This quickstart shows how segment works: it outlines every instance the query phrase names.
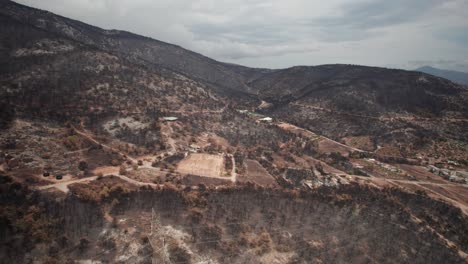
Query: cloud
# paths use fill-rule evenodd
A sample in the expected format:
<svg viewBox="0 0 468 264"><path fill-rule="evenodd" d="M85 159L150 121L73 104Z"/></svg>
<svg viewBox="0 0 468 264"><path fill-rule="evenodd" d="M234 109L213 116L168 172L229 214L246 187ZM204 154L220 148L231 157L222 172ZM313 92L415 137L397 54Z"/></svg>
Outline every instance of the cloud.
<svg viewBox="0 0 468 264"><path fill-rule="evenodd" d="M305 22L305 24L319 29L321 38L325 41L331 42L342 41L356 41L374 37L385 33L382 29L392 26L411 22L416 20L436 6L438 2L434 0L394 0L390 1L386 0L362 1L345 2L337 8L340 10L339 14L332 16L325 16Z"/></svg>
<svg viewBox="0 0 468 264"><path fill-rule="evenodd" d="M266 46L254 44L248 44L240 42L234 42L223 40L215 42L201 41L195 42L195 45L199 45L198 49L211 53L214 57L218 57L230 59L253 58L272 56L279 56L287 54L316 52L320 50L320 48L306 43L305 44L283 45L270 45Z"/></svg>
<svg viewBox="0 0 468 264"><path fill-rule="evenodd" d="M438 32L438 37L457 44L462 45L467 45L468 43L468 25L464 26L458 27L455 27L445 30Z"/></svg>

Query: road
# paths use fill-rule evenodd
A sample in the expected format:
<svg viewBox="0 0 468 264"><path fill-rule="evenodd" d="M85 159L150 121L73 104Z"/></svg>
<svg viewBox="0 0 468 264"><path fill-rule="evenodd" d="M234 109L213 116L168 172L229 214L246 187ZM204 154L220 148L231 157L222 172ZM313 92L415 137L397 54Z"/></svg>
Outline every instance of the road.
<svg viewBox="0 0 468 264"><path fill-rule="evenodd" d="M123 157L125 157L135 163L137 163L137 160L131 157L130 157L123 153L119 150L107 145L100 142L93 138L88 132L84 132L79 130L74 126L72 125L74 132L89 140L94 143L101 146L106 149L110 150L113 152L117 153Z"/></svg>
<svg viewBox="0 0 468 264"><path fill-rule="evenodd" d="M349 150L355 151L358 152L366 152L362 150L354 147L348 146L346 145L331 139L322 135L319 135L311 131L304 128L299 127L286 122L281 121L283 122L278 123L278 127L285 130L295 133L295 131L300 131L302 135L310 137L315 139L317 136L320 139L326 140L332 143L343 147Z"/></svg>
<svg viewBox="0 0 468 264"><path fill-rule="evenodd" d="M63 182L59 182L43 186L37 187L38 190L44 190L52 188L56 188L61 191L66 193L69 191L68 187L70 184L87 182L90 181L96 180L98 176L92 176L94 177L89 177L75 180Z"/></svg>
<svg viewBox="0 0 468 264"><path fill-rule="evenodd" d="M54 188L56 188L61 191L65 193L69 193L69 189L68 186L72 184L79 183L83 183L92 181L96 180L99 176L94 176L90 177L74 180L63 182L59 182L43 186L37 187L38 190L44 190ZM150 186L155 187L162 186L162 185L151 183L145 182L141 182L130 178L123 175L119 175L118 172L118 167L117 169L116 167L115 172L109 172L103 175L103 177L108 177L112 175L130 183L139 186Z"/></svg>
<svg viewBox="0 0 468 264"><path fill-rule="evenodd" d="M236 165L236 163L233 155L228 155L231 157L233 166L232 168L231 175L231 180L234 184L237 180Z"/></svg>
<svg viewBox="0 0 468 264"><path fill-rule="evenodd" d="M398 182L408 184L422 184L438 186L462 186L464 185L453 183L439 183L423 181L419 181L403 180L389 179L385 179L388 181L394 182Z"/></svg>
<svg viewBox="0 0 468 264"><path fill-rule="evenodd" d="M169 131L162 131L161 129L161 133L165 136L168 143L171 148L171 152L174 153L178 152L177 151L177 148L175 142L175 140L170 136L174 134L174 132L172 126L170 123L166 123L166 125Z"/></svg>
<svg viewBox="0 0 468 264"><path fill-rule="evenodd" d="M443 187L451 186L455 187L459 187L463 186L468 189L467 185L463 185L454 183L437 183L425 181L418 181L404 180L390 179L371 176L371 177L352 175L347 175L356 178L357 178L372 182L378 186L381 186L382 182L386 182L391 184L399 188L405 188L399 184L411 184L423 189L429 193L433 194L437 197L455 206L460 208L468 216L468 206L455 200L448 196L426 187L423 185L429 185Z"/></svg>
<svg viewBox="0 0 468 264"><path fill-rule="evenodd" d="M399 183L412 184L417 186L421 188L430 193L432 193L444 200L454 205L459 207L464 213L468 215L468 206L455 200L448 196L431 189L424 186L423 185L443 186L456 186L458 187L463 185L457 184L445 184L437 183L422 181L410 181L402 180L384 179L388 182L392 183L396 183L397 186Z"/></svg>

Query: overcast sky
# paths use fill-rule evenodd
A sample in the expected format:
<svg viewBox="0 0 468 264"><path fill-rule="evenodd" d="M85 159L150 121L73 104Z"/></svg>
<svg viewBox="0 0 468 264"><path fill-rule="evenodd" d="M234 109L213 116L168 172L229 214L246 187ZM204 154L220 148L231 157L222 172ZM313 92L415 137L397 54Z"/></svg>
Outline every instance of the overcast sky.
<svg viewBox="0 0 468 264"><path fill-rule="evenodd" d="M468 0L286 0L104 0L17 0L17 2L43 9L107 29L122 29L181 46L219 60L257 67L280 68L298 65L313 65L333 63L346 63L410 69L425 65L468 72Z"/></svg>

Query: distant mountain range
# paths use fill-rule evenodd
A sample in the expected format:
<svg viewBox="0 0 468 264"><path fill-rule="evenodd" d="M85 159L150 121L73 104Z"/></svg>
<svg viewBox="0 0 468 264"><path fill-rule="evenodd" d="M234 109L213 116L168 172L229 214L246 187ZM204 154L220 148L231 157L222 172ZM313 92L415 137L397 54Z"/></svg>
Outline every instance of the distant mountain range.
<svg viewBox="0 0 468 264"><path fill-rule="evenodd" d="M415 70L422 72L447 79L460 84L468 85L468 73L464 72L455 71L440 69L429 66L424 66L417 69Z"/></svg>

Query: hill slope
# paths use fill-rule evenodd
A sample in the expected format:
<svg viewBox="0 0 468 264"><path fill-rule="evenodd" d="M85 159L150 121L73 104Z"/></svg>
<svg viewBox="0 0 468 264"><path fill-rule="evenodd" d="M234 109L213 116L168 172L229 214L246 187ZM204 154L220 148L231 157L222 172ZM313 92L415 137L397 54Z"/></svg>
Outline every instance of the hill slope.
<svg viewBox="0 0 468 264"><path fill-rule="evenodd" d="M468 85L468 73L463 72L440 69L429 66L424 66L414 70L422 72L447 79L460 84Z"/></svg>
<svg viewBox="0 0 468 264"><path fill-rule="evenodd" d="M47 12L20 5L10 1L2 1L0 10L2 38L0 51L2 66L3 95L20 110L31 105L36 105L29 112L35 114L46 111L63 114L53 110L71 106L98 109L98 105L90 105L88 101L96 101L99 93L104 97L112 93L103 101L106 109L101 116L111 115L124 110L128 112L148 112L149 106L170 109L201 107L215 108L228 103L248 107L257 104L262 100L272 103L272 108L264 110L269 114L338 140L346 141L348 137L371 137L375 146L384 144L401 149L425 148L434 153L434 140L454 140L455 157L465 152L468 133L466 126L468 93L465 87L425 73L381 68L347 65L326 65L311 67L294 67L280 70L256 69L219 62L177 46L127 32L115 30L105 30ZM113 92L99 92L98 85L108 85ZM419 137L429 141L419 142L417 147L412 146ZM66 99L54 100L65 93L71 93ZM212 94L220 98L225 98L225 102L214 100ZM191 91L177 92L191 86ZM412 150L401 155L407 155L417 153ZM109 67L116 63L121 66ZM74 62L67 60L68 55ZM91 94L94 98L85 98Z"/></svg>
<svg viewBox="0 0 468 264"><path fill-rule="evenodd" d="M244 83L262 73L271 71L266 69L254 69L236 65L222 63L196 53L171 44L119 30L106 30L53 14L49 12L23 6L10 1L1 1L0 14L7 16L11 19L19 21L69 39L110 52L118 54L132 62L155 68L163 68L183 74L197 80L214 85L225 92L240 91L245 93L249 89Z"/></svg>
<svg viewBox="0 0 468 264"><path fill-rule="evenodd" d="M441 78L419 72L350 65L324 65L312 67L294 67L269 73L249 83L257 91L260 98L273 104L270 108L262 111L271 115L343 142L353 141L357 138L367 138L374 146L374 150L385 146L382 151L395 156L413 156L417 152L435 152L435 145L445 150L441 152L451 157L466 158L466 148L468 108L468 90L464 87ZM447 145L447 138L451 143ZM362 147L359 143L356 147Z"/></svg>

